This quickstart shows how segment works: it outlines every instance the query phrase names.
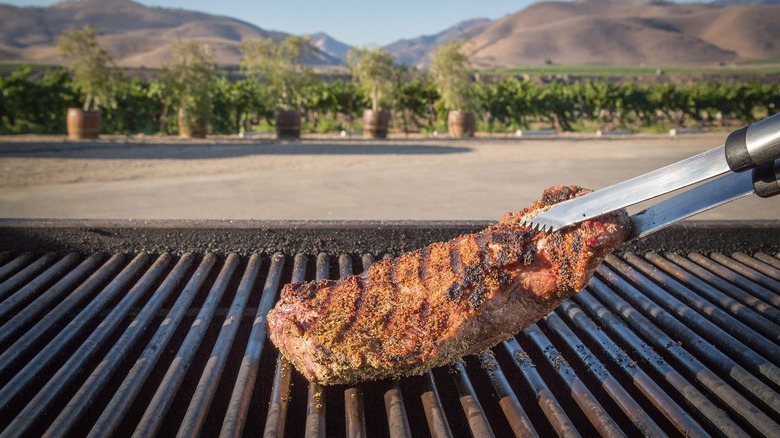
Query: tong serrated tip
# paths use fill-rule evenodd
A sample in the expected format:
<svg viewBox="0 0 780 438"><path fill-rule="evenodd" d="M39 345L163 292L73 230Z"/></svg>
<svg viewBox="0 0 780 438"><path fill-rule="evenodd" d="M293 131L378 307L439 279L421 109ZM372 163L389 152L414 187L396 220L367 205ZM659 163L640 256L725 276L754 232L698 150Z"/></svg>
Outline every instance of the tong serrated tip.
<svg viewBox="0 0 780 438"><path fill-rule="evenodd" d="M523 225L526 226L535 231L546 233L549 233L555 231L560 228L553 224L543 221L538 221L534 218L535 219L524 219L522 222Z"/></svg>

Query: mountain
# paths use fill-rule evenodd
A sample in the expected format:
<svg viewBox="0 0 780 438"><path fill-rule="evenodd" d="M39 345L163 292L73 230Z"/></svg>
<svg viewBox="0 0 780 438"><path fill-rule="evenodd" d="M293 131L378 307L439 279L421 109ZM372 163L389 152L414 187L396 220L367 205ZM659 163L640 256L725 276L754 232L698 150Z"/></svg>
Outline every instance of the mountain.
<svg viewBox="0 0 780 438"><path fill-rule="evenodd" d="M780 0L714 0L711 4L722 5L761 5L780 4Z"/></svg>
<svg viewBox="0 0 780 438"><path fill-rule="evenodd" d="M345 60L348 50L352 47L333 38L327 34L322 32L320 32L309 35L311 43L322 52L337 60Z"/></svg>
<svg viewBox="0 0 780 438"><path fill-rule="evenodd" d="M649 65L696 65L776 58L780 56L780 43L775 37L776 24L780 19L780 5L730 6L696 3L643 2L630 0L581 0L573 2L540 2L491 23L471 39L467 51L475 66L483 68L541 64L547 62L562 64Z"/></svg>
<svg viewBox="0 0 780 438"><path fill-rule="evenodd" d="M421 67L427 66L430 53L441 44L452 39L464 40L466 51L476 68L491 68L542 64L548 62L560 64L647 65L707 65L780 58L780 41L776 37L776 23L780 22L780 0L718 0L714 3L676 3L659 0L576 0L571 2L549 1L534 3L524 9L496 20L477 18L461 22L438 33L394 42L386 47L400 63ZM221 66L239 64L241 43L247 39L284 38L285 33L266 30L237 19L186 10L145 6L130 0L81 0L58 3L48 7L18 7L0 4L0 60L49 64L62 63L54 45L62 31L93 24L99 28L99 44L108 50L120 66L137 67L157 67L171 57L171 45L177 39L189 39L208 44L215 49L217 61ZM348 46L323 33L316 33L309 36L319 52L306 58L308 63L325 70L342 65Z"/></svg>
<svg viewBox="0 0 780 438"><path fill-rule="evenodd" d="M483 31L492 20L485 18L472 18L458 23L436 34L423 36L411 39L403 39L385 46L387 50L394 54L397 63L419 67L417 68L427 67L430 61L430 55L438 46L451 40L458 40L465 41L477 35Z"/></svg>
<svg viewBox="0 0 780 438"><path fill-rule="evenodd" d="M98 40L100 45L111 53L119 66L138 66L157 67L171 57L171 44L177 39L188 39L208 44L215 49L217 62L221 65L235 65L239 64L241 42L249 39L282 38L284 33L265 30L253 25L233 18L179 9L148 7L130 0L87 0L83 1L67 1L47 7L17 7L0 4L0 59L7 61L23 61L57 64L62 62L55 47L58 36L64 31L92 24L97 26L99 34ZM341 61L324 53L317 53L306 60L312 65L338 65Z"/></svg>

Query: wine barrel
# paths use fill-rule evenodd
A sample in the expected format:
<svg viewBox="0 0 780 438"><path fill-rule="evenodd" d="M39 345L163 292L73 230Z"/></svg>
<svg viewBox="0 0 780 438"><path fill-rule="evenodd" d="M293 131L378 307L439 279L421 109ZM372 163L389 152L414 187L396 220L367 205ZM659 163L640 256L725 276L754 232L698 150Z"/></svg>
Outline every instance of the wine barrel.
<svg viewBox="0 0 780 438"><path fill-rule="evenodd" d="M73 139L95 139L99 136L101 124L101 116L100 112L96 110L86 111L81 108L73 107L67 109L67 126L68 138Z"/></svg>
<svg viewBox="0 0 780 438"><path fill-rule="evenodd" d="M184 108L180 108L178 112L178 120L179 136L182 138L206 138L207 134L207 121L202 117L192 121L187 116L187 112Z"/></svg>
<svg viewBox="0 0 780 438"><path fill-rule="evenodd" d="M476 129L476 118L474 113L461 111L450 111L448 114L448 118L447 123L449 136L454 138L473 137Z"/></svg>
<svg viewBox="0 0 780 438"><path fill-rule="evenodd" d="M386 138L387 136L390 117L390 113L386 111L375 111L371 109L365 109L363 115L363 134L364 138Z"/></svg>
<svg viewBox="0 0 780 438"><path fill-rule="evenodd" d="M275 117L277 139L299 139L301 132L301 115L299 111L292 110L290 111L278 111Z"/></svg>

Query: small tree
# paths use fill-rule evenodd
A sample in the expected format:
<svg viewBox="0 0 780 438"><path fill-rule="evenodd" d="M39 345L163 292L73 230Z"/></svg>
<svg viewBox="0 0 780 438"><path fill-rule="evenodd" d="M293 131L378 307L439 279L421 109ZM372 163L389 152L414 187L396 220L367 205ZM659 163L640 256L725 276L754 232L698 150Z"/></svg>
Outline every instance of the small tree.
<svg viewBox="0 0 780 438"><path fill-rule="evenodd" d="M473 85L470 80L471 65L467 56L461 51L462 43L451 41L440 46L433 52L430 69L430 73L438 91L447 109L463 111L475 111L477 104L477 96Z"/></svg>
<svg viewBox="0 0 780 438"><path fill-rule="evenodd" d="M166 98L166 106L173 106L179 108L179 116L186 127L192 127L198 123L205 123L210 113L212 86L216 79L216 63L213 49L206 45L200 45L193 41L176 40L173 44L172 52L173 58L162 66L161 80Z"/></svg>
<svg viewBox="0 0 780 438"><path fill-rule="evenodd" d="M114 93L117 81L115 76L109 68L114 65L111 55L105 50L99 47L96 36L97 30L95 26L90 25L79 29L63 33L60 37L57 46L60 53L64 58L72 60L69 68L72 73L72 80L75 87L84 97L83 107L84 111L96 110L100 108L114 108L116 104Z"/></svg>
<svg viewBox="0 0 780 438"><path fill-rule="evenodd" d="M315 77L313 71L304 64L304 56L315 51L307 39L297 36L288 36L280 42L271 38L260 40L250 40L243 43L241 49L242 56L241 67L247 76L254 77L267 84L269 97L277 105L277 109L285 111L299 109L303 106L305 88L313 82Z"/></svg>
<svg viewBox="0 0 780 438"><path fill-rule="evenodd" d="M366 47L358 49L352 48L348 51L347 59L352 76L357 78L366 95L370 98L373 111L378 111L380 106L384 100L390 98L393 92L393 69L394 59L391 53L384 48L378 47Z"/></svg>

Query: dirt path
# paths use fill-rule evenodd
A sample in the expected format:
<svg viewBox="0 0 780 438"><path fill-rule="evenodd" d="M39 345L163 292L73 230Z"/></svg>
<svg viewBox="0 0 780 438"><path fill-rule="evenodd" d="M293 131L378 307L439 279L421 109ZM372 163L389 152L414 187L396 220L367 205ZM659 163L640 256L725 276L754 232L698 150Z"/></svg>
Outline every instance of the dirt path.
<svg viewBox="0 0 780 438"><path fill-rule="evenodd" d="M704 134L675 138L664 136L642 136L603 138L582 135L525 139L476 139L453 141L427 139L375 141L328 139L308 139L301 142L281 143L264 140L229 139L183 142L172 139L110 139L97 142L67 142L57 138L0 138L0 217L69 218L200 219L495 219L508 210L518 209L535 199L544 188L556 184L577 184L597 189L721 144L723 134ZM700 217L714 219L780 219L780 201L747 199Z"/></svg>

